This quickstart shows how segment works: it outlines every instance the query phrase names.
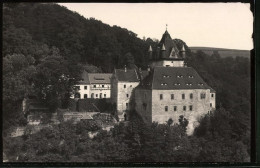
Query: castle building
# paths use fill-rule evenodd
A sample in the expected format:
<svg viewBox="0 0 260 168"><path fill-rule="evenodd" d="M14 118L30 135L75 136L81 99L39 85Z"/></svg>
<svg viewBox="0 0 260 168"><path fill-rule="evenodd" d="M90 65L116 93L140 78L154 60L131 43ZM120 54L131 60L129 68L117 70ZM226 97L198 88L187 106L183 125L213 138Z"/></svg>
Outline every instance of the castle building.
<svg viewBox="0 0 260 168"><path fill-rule="evenodd" d="M70 98L78 98L83 99L92 98L97 99L106 98L110 98L111 96L111 80L112 74L110 73L87 73L85 70L82 75L82 80L78 82L78 84L74 86L77 87L77 92Z"/></svg>
<svg viewBox="0 0 260 168"><path fill-rule="evenodd" d="M166 30L156 50L156 53L152 53L153 51L151 47L148 49L151 59L150 64L151 70L149 73L136 88L134 93L135 103L135 109L145 122L149 123L153 122L166 123L170 118L173 119L174 123L178 123L179 116L183 115L189 122L187 129L187 134L192 134L194 129L198 124L199 118L215 109L215 102L216 94L214 90L209 86L207 84L192 67L187 67L184 62L185 54L185 49L184 44L179 51L175 41L174 41Z"/></svg>
<svg viewBox="0 0 260 168"><path fill-rule="evenodd" d="M132 103L131 101L133 97L133 89L138 86L140 82L140 78L136 69L127 69L125 66L125 69L115 69L111 80L111 98L112 100L111 101L116 104L116 107L118 114L120 120L123 120L125 116L126 111L128 111L133 104L130 103ZM143 75L147 75L148 74L147 72L143 72Z"/></svg>

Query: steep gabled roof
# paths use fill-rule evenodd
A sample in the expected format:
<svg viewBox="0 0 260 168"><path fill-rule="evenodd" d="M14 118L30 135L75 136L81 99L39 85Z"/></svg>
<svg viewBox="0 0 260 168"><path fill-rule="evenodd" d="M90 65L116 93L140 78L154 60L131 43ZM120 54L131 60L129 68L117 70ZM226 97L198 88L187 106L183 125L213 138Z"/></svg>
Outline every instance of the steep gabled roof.
<svg viewBox="0 0 260 168"><path fill-rule="evenodd" d="M166 30L161 39L158 45L157 52L156 60L157 59L168 59L172 60L179 59L183 59L178 48L176 44L176 40L173 40L167 30Z"/></svg>
<svg viewBox="0 0 260 168"><path fill-rule="evenodd" d="M213 90L212 88L207 85L204 81L194 69L190 67L155 67L147 77L143 80L142 85L140 88L150 89L161 90L172 90L191 89L209 89Z"/></svg>
<svg viewBox="0 0 260 168"><path fill-rule="evenodd" d="M137 73L135 69L127 69L126 71L123 69L115 69L115 75L118 80L118 81L131 82L139 82L139 79Z"/></svg>
<svg viewBox="0 0 260 168"><path fill-rule="evenodd" d="M82 74L82 80L77 83L82 84L110 84L111 82L111 78L112 74L110 73L89 73L85 71Z"/></svg>

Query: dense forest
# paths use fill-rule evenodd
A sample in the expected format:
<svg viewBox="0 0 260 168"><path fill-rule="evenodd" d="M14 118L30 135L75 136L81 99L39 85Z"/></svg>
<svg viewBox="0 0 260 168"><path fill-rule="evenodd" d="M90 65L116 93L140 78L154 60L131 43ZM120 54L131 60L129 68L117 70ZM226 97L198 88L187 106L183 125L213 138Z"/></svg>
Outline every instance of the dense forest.
<svg viewBox="0 0 260 168"><path fill-rule="evenodd" d="M119 161L156 162L160 161L171 162L241 162L250 161L251 149L250 139L251 131L250 59L243 57L220 57L218 52L208 55L201 51L193 53L188 50L186 61L188 66L194 67L202 77L217 92L217 110L201 119L200 124L192 136L187 136L186 132L187 120L181 116L177 125L173 125L171 120L164 124L144 125L133 112L129 123L116 125L111 131L105 131L95 127L95 131L99 132L95 138L91 139L86 131L93 131L88 123L82 122L75 125L70 122L65 122L51 128L46 128L35 134L31 134L28 127L24 136L15 138L5 136L16 126L26 125L26 120L21 109L21 102L25 96L34 95L47 103L52 113L57 107L66 108L67 101L73 90L73 86L80 78L82 70L101 72L111 72L115 68L120 68L134 61L137 67L146 68L148 59L147 49L149 45L156 46L157 42L149 38L145 40L139 39L136 34L126 29L115 26L112 27L93 18L87 19L80 15L56 4L22 3L4 3L3 8L3 123L3 151L10 161L60 161L88 162ZM183 43L180 39L179 43Z"/></svg>

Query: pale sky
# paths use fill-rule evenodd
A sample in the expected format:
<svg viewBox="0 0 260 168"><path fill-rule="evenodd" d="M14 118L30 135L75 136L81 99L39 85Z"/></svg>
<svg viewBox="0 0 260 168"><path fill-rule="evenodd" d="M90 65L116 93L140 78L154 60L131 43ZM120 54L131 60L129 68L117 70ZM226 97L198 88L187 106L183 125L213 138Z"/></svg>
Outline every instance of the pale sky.
<svg viewBox="0 0 260 168"><path fill-rule="evenodd" d="M65 6L70 10L75 11L86 18L92 17L103 22L111 26L116 25L129 30L137 34L139 38L148 37L160 40L166 28L166 24L168 24L168 31L172 38L178 38L184 40L188 46L214 47L219 48L242 49L249 50L253 48L253 42L252 38L253 28L253 15L250 10L250 4L240 3L59 3L60 5Z"/></svg>

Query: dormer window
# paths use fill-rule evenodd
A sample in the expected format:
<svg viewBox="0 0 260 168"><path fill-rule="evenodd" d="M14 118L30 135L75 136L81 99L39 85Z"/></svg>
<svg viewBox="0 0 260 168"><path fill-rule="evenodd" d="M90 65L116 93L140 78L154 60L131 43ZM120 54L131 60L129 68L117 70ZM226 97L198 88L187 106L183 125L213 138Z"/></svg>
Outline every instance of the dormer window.
<svg viewBox="0 0 260 168"><path fill-rule="evenodd" d="M162 87L164 85L167 85L167 83L161 83Z"/></svg>
<svg viewBox="0 0 260 168"><path fill-rule="evenodd" d="M189 75L189 78L193 78L193 76L191 75Z"/></svg>
<svg viewBox="0 0 260 168"><path fill-rule="evenodd" d="M169 78L171 76L167 75L163 75L164 78Z"/></svg>
<svg viewBox="0 0 260 168"><path fill-rule="evenodd" d="M173 85L177 86L175 85L180 85L180 83L176 83Z"/></svg>
<svg viewBox="0 0 260 168"><path fill-rule="evenodd" d="M200 86L205 85L202 83L197 84Z"/></svg>
<svg viewBox="0 0 260 168"><path fill-rule="evenodd" d="M176 77L180 78L183 78L183 75L179 75Z"/></svg>
<svg viewBox="0 0 260 168"><path fill-rule="evenodd" d="M191 86L193 84L190 83L186 83L187 86Z"/></svg>

